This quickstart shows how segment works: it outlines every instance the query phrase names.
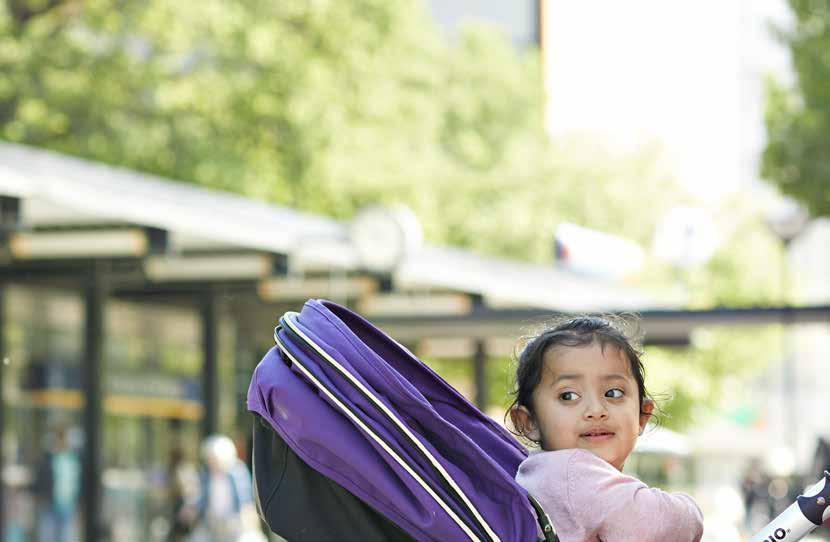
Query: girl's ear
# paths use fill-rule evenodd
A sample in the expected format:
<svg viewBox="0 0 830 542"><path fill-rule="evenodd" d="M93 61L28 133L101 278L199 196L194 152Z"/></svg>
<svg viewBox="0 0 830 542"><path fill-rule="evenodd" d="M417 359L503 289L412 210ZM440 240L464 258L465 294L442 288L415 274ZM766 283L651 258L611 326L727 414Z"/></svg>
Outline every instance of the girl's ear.
<svg viewBox="0 0 830 542"><path fill-rule="evenodd" d="M639 423L640 429L640 434L642 434L646 426L652 415L654 407L654 403L652 399L646 398L643 403L641 411Z"/></svg>
<svg viewBox="0 0 830 542"><path fill-rule="evenodd" d="M520 405L511 408L510 413L511 420L516 431L527 439L537 443L541 441L540 433L538 428L532 415L526 407Z"/></svg>

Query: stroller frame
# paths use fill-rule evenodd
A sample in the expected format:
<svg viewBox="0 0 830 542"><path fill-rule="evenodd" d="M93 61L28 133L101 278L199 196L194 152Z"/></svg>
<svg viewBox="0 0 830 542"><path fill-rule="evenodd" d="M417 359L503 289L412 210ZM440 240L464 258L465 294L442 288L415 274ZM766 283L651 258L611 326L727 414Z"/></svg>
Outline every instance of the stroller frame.
<svg viewBox="0 0 830 542"><path fill-rule="evenodd" d="M278 360L282 361L299 380L308 386L309 391L320 397L324 402L319 405L328 404L329 410L336 419L335 412L343 416L345 422L338 422L338 424L349 422L354 428L355 438L361 438L356 435L361 435L367 446L371 445L375 449L376 457L386 457L387 468L391 468L393 464L397 466L395 469L403 482L408 476L410 481L404 484L412 486L413 481L420 488L422 505L432 510L432 514L445 515L444 521L447 526L452 523L446 523L448 518L457 528L456 532L460 536L463 532L463 537L452 539L476 542L480 541L485 542L513 542L510 536L503 539L489 523L485 516L490 517L498 508L494 509L492 504L484 505L489 507L487 514L477 508L472 498L453 477L439 460L431 453L429 449L439 450L432 445L427 446L423 445L432 441L422 433L416 436L411 428L402 420L401 414L407 418L411 424L413 419L421 419L408 417L411 412L407 413L408 409L395 411L395 409L390 407L393 403L386 403L374 393L370 386L364 385L364 381L360 380L366 376L361 372L359 378L343 365L334 355L329 353L326 349L318 344L313 337L303 331L307 328L317 336L318 332L316 328L308 328L309 322L305 321L302 325L298 324L299 313L293 312L288 312L280 319L279 324L274 331L276 346L272 353L267 356L265 361L272 363ZM298 456L297 454L303 447L293 450L293 446L288 446L289 442L296 444L296 437L292 437L290 433L281 433L286 429L280 429L283 423L270 416L268 409L263 410L264 400L257 378L252 381L251 390L258 390L258 397L249 393L249 407L255 414L259 414L261 418L261 427L255 427L255 441L257 437L257 428L260 432L260 440L274 438L275 441L279 441L279 445L293 455L295 459L299 458L308 470L315 471L316 459L312 459L312 464L308 464L302 454ZM534 514L544 541L549 542L554 542L558 541L555 530L552 525L548 516L531 496L523 492L521 498L518 493L509 498L510 507L517 512L508 513L527 513ZM466 423L485 424L475 426L474 432L469 435L478 434L479 427L492 427L499 430L494 434L503 434L499 437L489 437L505 443L510 440L509 436L491 422L486 422L483 415L479 411L469 422L461 421L462 425L457 426L461 436L467 434L461 427L467 427ZM331 304L327 304L323 307L317 306L318 309L324 309L335 310L334 316L341 319L340 323L348 330L355 321L351 319L351 314L345 314L336 311L343 309L348 313L348 309ZM507 453L507 449L520 449L516 443L507 446L504 451L497 452L502 459L496 460L494 455L490 461L497 461L491 465L500 464L502 468L507 470L508 479L512 479L510 468L516 468L510 459L507 463L501 463L507 456L500 455ZM444 423L457 423L450 421L459 415L465 420L468 412L476 410L467 401L460 399L463 404L459 407L449 407L461 409ZM347 485L345 493L357 501L363 501L362 505L373 509L375 505L370 503L372 499L366 500L360 496L362 489L353 494ZM425 371L435 377L435 374L431 371L405 349L401 349L408 355L415 359L422 368L412 367L420 379ZM433 390L430 401L438 400L443 404L441 397L442 391L448 385L439 378L443 388L432 388L432 384L428 384ZM467 476L471 476L475 479L476 475L472 474L475 470L467 470L464 476L466 491L472 490L476 486L471 486ZM338 481L338 477L329 480L325 468L317 474L332 484L337 485L344 482ZM387 520L392 525L396 525L398 520L394 520L379 508L374 512L381 512L380 518ZM255 442L255 472L258 466L264 463L260 460L267 454L259 454L263 457L257 458L256 453L257 446ZM460 473L472 467L460 467L458 463L447 463ZM524 509L528 512L520 512L515 508L526 497ZM480 448L481 452L473 452L472 458L483 452L487 455L491 453L486 451L490 445ZM401 519L407 518L405 522L400 524L401 528L409 522L408 516L395 516ZM451 396L460 398L456 391L450 387L449 392ZM262 373L265 374L278 374L287 375L285 367L276 373ZM345 357L346 362L354 366L354 357ZM274 495L272 491L267 490L263 497L269 498ZM384 344L374 343L384 351L386 345L385 341ZM362 345L368 347L369 351L374 351L370 343ZM354 404L358 393L363 399ZM372 329L371 333L377 330L364 320L360 318ZM381 433L372 429L372 424L377 428L382 429ZM291 378L283 381L293 386ZM476 502L484 504L480 497L476 497ZM531 520L525 516L520 522L526 522ZM281 532L269 523L274 532ZM363 336L358 331L358 340L362 340ZM333 385L337 383L335 388L329 389L327 385ZM329 380L334 374L338 375L335 380ZM389 340L393 343L384 333L383 340ZM392 358L400 364L399 357ZM259 488L257 488L257 498L259 503ZM429 506L430 499L436 506ZM394 371L391 360L389 368ZM395 343L394 348L400 348L399 344ZM529 527L532 523L521 523ZM313 365L306 366L306 360ZM259 398L252 403L252 397ZM343 448L340 448L339 454L343 454ZM455 405L455 401L446 405ZM497 516L489 518L495 521ZM380 358L380 351L375 352ZM447 461L446 457L442 455L443 460ZM371 335L367 340L375 338ZM405 369L405 373L408 374L409 369ZM372 386L378 386L377 381ZM471 421L481 419L481 422ZM503 474L498 474L500 480ZM527 527L522 527L523 533ZM331 352L338 352L337 348ZM438 389L438 396L434 395ZM295 414L302 418L302 414ZM483 437L469 437L476 439ZM427 438L423 442L419 439ZM503 502L499 498L496 502ZM502 525L501 532L505 532ZM410 535L418 531L411 531ZM490 442L489 439L481 442ZM511 450L510 454L517 453ZM499 485L507 482L498 482ZM492 431L495 429L489 429L485 431ZM273 371L266 368L265 371ZM420 427L418 424L412 427ZM446 454L442 450L440 454ZM283 379L289 377L278 377ZM453 401L458 399L447 399ZM265 465L266 469L271 467ZM348 387L351 391L346 390ZM419 389L416 385L415 389Z"/></svg>
<svg viewBox="0 0 830 542"><path fill-rule="evenodd" d="M301 370L308 379L337 406L341 413L347 417L364 431L392 457L435 501L467 535L472 542L476 542L480 540L470 528L429 485L421 476L412 469L388 443L362 421L357 413L341 401L294 356L279 337L278 331L282 328L311 348L327 363L336 370L376 407L407 439L430 464L446 485L475 520L476 524L485 532L490 542L502 542L477 509L471 503L469 498L439 462L423 445L391 409L390 409L337 361L298 328L294 320L299 314L295 312L287 312L280 320L280 325L275 328L274 339L277 345L286 357ZM532 496L528 496L532 506L536 510L542 531L545 535L546 542L558 542L558 538L549 518Z"/></svg>

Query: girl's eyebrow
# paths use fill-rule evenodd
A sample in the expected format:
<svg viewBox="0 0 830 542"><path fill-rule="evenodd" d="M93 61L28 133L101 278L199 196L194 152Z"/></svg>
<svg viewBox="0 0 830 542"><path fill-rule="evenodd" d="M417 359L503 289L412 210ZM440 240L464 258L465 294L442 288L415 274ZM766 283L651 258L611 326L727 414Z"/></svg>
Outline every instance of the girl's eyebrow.
<svg viewBox="0 0 830 542"><path fill-rule="evenodd" d="M584 375L576 373L563 373L554 380L553 385L563 380L580 380L584 379ZM612 374L608 374L601 377L602 380L619 380L628 381L629 377L623 374L614 373Z"/></svg>

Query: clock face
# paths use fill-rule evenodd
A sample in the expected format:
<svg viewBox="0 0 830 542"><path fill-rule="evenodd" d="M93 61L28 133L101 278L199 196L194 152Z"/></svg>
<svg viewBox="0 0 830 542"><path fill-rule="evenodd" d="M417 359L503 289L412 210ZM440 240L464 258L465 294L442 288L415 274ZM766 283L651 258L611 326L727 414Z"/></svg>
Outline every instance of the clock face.
<svg viewBox="0 0 830 542"><path fill-rule="evenodd" d="M390 272L397 266L410 248L420 240L420 232L417 220L408 209L390 208L378 206L373 206L361 210L353 220L350 229L350 236L359 255L362 265L367 269L374 272Z"/></svg>

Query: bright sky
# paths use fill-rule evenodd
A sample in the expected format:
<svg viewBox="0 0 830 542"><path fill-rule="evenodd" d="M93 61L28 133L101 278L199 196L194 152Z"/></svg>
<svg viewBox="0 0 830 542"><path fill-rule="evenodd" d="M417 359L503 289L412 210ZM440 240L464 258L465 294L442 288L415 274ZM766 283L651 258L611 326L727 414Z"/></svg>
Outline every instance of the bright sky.
<svg viewBox="0 0 830 542"><path fill-rule="evenodd" d="M787 74L787 52L771 38L767 26L771 20L787 22L789 13L784 0L628 0L624 3L610 0L547 0L546 5L546 75L550 98L547 122L553 136L577 132L594 134L621 148L633 148L647 141L660 141L675 165L678 179L700 196L711 200L757 179L757 161L764 142L762 92L765 73Z"/></svg>

